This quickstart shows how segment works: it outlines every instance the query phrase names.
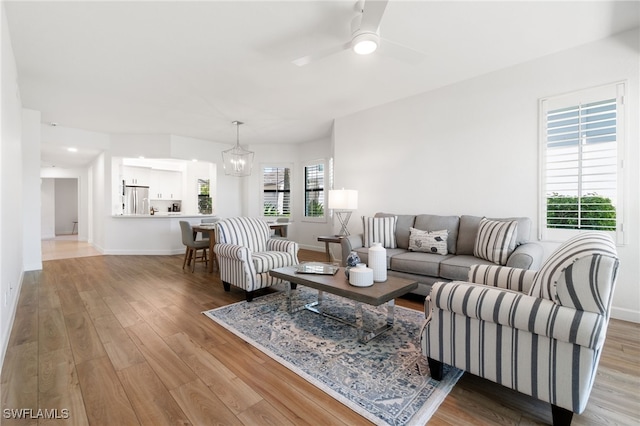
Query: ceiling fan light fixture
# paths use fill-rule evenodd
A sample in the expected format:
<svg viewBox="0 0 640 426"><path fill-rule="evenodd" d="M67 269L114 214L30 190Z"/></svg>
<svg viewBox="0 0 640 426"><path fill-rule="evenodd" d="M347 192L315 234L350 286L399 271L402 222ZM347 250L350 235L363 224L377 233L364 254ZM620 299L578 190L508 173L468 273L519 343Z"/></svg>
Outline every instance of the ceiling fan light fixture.
<svg viewBox="0 0 640 426"><path fill-rule="evenodd" d="M369 32L364 33L360 33L353 37L352 42L352 48L355 53L362 55L367 55L373 53L377 48L379 44L380 38L378 34Z"/></svg>

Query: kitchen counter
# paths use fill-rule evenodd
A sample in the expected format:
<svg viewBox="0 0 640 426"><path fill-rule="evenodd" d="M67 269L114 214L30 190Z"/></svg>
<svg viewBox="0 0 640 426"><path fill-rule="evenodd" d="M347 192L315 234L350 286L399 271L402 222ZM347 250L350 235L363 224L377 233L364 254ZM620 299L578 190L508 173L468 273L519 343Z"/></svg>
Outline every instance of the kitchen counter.
<svg viewBox="0 0 640 426"><path fill-rule="evenodd" d="M111 255L171 255L184 254L186 248L182 243L182 235L179 221L186 220L193 225L201 223L202 219L215 217L215 215L192 214L180 212L158 212L153 215L148 214L142 215L112 215L105 225L105 245L102 250L104 254Z"/></svg>

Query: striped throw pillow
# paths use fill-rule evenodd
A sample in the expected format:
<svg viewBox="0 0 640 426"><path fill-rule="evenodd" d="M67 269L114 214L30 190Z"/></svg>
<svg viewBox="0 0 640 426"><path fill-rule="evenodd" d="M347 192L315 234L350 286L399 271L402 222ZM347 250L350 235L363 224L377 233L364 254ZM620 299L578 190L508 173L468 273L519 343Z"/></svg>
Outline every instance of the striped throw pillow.
<svg viewBox="0 0 640 426"><path fill-rule="evenodd" d="M383 217L363 217L363 241L364 247L371 247L376 242L380 242L384 248L396 248L397 246L395 234L397 220L397 216Z"/></svg>
<svg viewBox="0 0 640 426"><path fill-rule="evenodd" d="M518 221L495 221L482 218L480 222L474 248L474 256L501 265L506 265L508 258L515 248Z"/></svg>

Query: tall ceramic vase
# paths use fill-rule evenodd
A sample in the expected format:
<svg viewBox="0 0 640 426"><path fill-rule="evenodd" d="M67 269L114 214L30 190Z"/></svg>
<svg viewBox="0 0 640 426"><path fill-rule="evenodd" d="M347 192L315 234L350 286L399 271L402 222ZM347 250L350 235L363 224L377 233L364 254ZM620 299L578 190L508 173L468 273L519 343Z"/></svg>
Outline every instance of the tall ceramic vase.
<svg viewBox="0 0 640 426"><path fill-rule="evenodd" d="M386 250L381 243L374 242L369 249L368 254L368 258L369 266L373 271L373 278L374 282L383 282L387 280L387 267Z"/></svg>

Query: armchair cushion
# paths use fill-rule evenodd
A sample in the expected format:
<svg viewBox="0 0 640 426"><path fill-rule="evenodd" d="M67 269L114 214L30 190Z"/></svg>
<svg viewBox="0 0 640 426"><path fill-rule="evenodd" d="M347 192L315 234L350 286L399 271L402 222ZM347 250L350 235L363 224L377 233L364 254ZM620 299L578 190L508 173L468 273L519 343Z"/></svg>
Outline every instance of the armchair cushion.
<svg viewBox="0 0 640 426"><path fill-rule="evenodd" d="M468 275L468 281L473 283L489 285L490 286L518 291L527 294L532 286L537 273L536 271L493 265L483 265L477 264L470 267Z"/></svg>
<svg viewBox="0 0 640 426"><path fill-rule="evenodd" d="M255 268L256 273L262 273L267 272L272 269L288 266L295 265L297 262L291 253L280 251L267 251L261 252L253 253L251 257Z"/></svg>

